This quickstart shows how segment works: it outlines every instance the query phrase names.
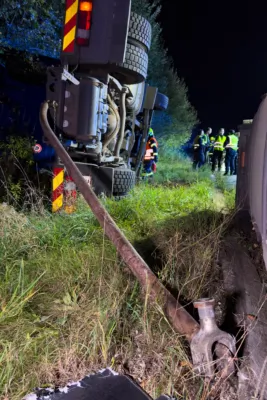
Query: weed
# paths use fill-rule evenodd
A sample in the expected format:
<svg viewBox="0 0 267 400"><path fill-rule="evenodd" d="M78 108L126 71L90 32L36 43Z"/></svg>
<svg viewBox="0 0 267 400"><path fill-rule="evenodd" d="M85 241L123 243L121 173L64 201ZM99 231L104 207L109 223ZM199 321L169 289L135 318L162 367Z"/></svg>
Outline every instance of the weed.
<svg viewBox="0 0 267 400"><path fill-rule="evenodd" d="M225 202L227 205L228 209L233 211L235 209L236 195L236 191L235 189L231 189L229 190L224 190L224 194Z"/></svg>
<svg viewBox="0 0 267 400"><path fill-rule="evenodd" d="M51 183L49 178L39 175L33 159L32 147L34 143L32 138L16 135L12 135L7 138L7 142L0 142L0 199L17 208L30 209L33 211L39 211L44 208L44 204L48 202L43 200L45 200L45 193L50 192Z"/></svg>
<svg viewBox="0 0 267 400"><path fill-rule="evenodd" d="M0 272L1 276L0 293L0 372L0 392L9 399L18 400L33 387L42 384L65 384L68 380L79 379L89 372L111 365L116 371L129 373L155 398L165 391L189 398L198 398L202 383L192 372L188 350L182 338L171 328L159 304L149 305L135 280L121 261L113 245L103 236L103 232L86 204L80 199L77 213L72 215L52 215L44 211L41 216L35 213L23 214L4 204L0 208ZM189 302L209 292L209 286L214 277L212 269L212 260L216 254L227 218L219 212L214 200L215 189L211 182L193 173L196 179L186 186L139 185L128 198L118 202L103 198L105 205L119 226L133 243L138 240L145 249L145 239L153 239L154 246L150 253L159 248L163 267L156 271L152 260L149 265L169 288Z"/></svg>

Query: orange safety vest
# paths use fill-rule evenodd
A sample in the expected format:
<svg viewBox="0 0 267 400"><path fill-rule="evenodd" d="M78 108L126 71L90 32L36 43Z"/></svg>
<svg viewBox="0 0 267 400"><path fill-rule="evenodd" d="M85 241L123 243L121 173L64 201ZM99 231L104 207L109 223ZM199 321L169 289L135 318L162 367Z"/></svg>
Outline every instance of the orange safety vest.
<svg viewBox="0 0 267 400"><path fill-rule="evenodd" d="M154 160L154 151L152 147L151 146L150 140L148 140L146 144L146 151L144 159L145 161ZM154 140L157 147L158 149L158 144L157 140L153 137Z"/></svg>

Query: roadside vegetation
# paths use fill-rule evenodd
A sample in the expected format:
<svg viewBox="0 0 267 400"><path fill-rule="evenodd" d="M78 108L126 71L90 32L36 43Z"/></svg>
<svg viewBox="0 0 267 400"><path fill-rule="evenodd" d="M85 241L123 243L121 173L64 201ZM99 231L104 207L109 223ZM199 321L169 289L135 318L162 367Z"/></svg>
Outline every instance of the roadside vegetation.
<svg viewBox="0 0 267 400"><path fill-rule="evenodd" d="M169 325L159 304L147 304L147 293L141 293L139 286L119 257L113 245L107 240L88 206L80 198L77 212L72 215L51 215L47 207L45 192L38 189L43 178L37 174L31 159L32 133L27 120L18 127L20 109L4 96L0 103L9 105L13 124L7 133L11 136L10 141L1 145L0 171L0 398L7 400L19 400L38 385L61 385L110 365L118 372L130 374L154 398L164 393L195 400L208 398L203 382L194 375L186 343ZM132 8L150 19L153 30L153 42L150 55L149 82L171 98L167 115L154 117L153 126L160 141L160 160L154 182L150 184L142 183L135 188L128 198L117 202L103 197L102 201L116 222L159 278L182 303L190 306L195 299L204 296L220 297L220 271L216 263L219 246L231 217L234 206L234 191L228 191L220 178L212 183L209 170L193 172L190 162L179 154L178 150L198 118L189 101L186 86L174 69L161 40L161 28L157 21L160 10L160 1L156 0L152 2L135 0ZM44 78L44 71L39 72L38 54L55 57L58 50L64 1L26 0L22 2L4 0L0 13L0 63L23 73L35 71L38 79ZM17 68L18 56L28 68Z"/></svg>
<svg viewBox="0 0 267 400"><path fill-rule="evenodd" d="M40 198L30 212L16 210L7 204L0 205L0 258L1 262L0 305L0 393L7 399L17 400L37 386L47 384L63 384L109 365L120 373L127 373L134 377L150 395L156 398L160 393L170 393L178 397L185 395L190 399L202 398L204 385L192 372L188 349L184 341L169 325L159 304L149 305L135 280L118 256L114 247L104 236L102 231L87 205L80 199L77 213L70 215L52 215L42 207L36 210L36 204L43 204ZM195 174L186 160L176 159L169 168L163 158L162 169L153 185L139 184L127 199L117 202L107 198L102 200L116 222L166 286L186 305L201 296L220 296L220 273L215 261L219 245L231 216L231 207L218 205L216 198L217 189L204 173ZM169 177L165 184L161 184L163 169Z"/></svg>

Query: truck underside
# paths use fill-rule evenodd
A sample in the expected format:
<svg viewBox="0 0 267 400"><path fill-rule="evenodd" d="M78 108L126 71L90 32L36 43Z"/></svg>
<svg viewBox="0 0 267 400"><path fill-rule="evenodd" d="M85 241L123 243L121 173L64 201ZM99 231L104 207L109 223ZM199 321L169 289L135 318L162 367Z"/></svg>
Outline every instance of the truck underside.
<svg viewBox="0 0 267 400"><path fill-rule="evenodd" d="M125 196L134 185L140 174L148 132L151 125L154 111L166 110L168 106L168 98L146 83L148 63L148 54L151 43L151 26L146 19L130 11L130 1L112 6L109 2L108 8L112 9L115 17L110 29L114 31L115 22L120 23L122 27L110 43L99 50L97 34L106 36L99 28L100 21L105 21L106 14L100 7L101 1L87 2L77 2L77 32L72 51L69 50L70 45L64 48L65 39L64 34L61 61L62 67L50 67L47 72L47 99L52 106L50 112L50 125L57 135L73 160L85 176L89 176L96 194L104 194L110 196ZM87 33L90 40L79 43L79 31L83 40ZM68 9L66 9L65 27L69 23ZM57 167L63 167L58 159ZM90 25L91 13L94 24Z"/></svg>

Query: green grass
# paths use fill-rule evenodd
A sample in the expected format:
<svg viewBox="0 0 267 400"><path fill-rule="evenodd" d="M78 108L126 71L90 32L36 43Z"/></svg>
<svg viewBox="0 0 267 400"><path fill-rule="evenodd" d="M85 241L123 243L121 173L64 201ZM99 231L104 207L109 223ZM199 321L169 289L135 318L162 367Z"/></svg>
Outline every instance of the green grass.
<svg viewBox="0 0 267 400"><path fill-rule="evenodd" d="M34 387L43 384L64 384L69 380L74 380L105 366L111 366L118 371L130 373L153 398L168 392L178 396L186 395L196 399L202 384L193 374L187 349L183 341L166 320L159 304L149 305L144 299L145 294L141 294L138 285L121 260L112 244L105 238L102 231L87 205L81 199L78 212L74 215L22 214L7 206L0 205L0 274L0 395L7 399L17 400ZM190 185L139 185L129 197L119 202L104 198L103 202L121 229L144 256L156 252L157 256L148 260L150 267L159 274L160 279L184 300L191 301L200 296L213 294L217 289L211 283L217 272L212 267L212 261L218 250L218 246L229 217L227 212L221 213L215 198L215 190L212 182L205 177L206 172L191 175L188 164L181 169L180 160L163 173L163 164L159 169L159 182L164 173L169 175L169 182L177 182L185 175Z"/></svg>
<svg viewBox="0 0 267 400"><path fill-rule="evenodd" d="M166 184L166 182L175 183L182 183L189 184L199 182L210 182L210 177L211 173L210 168L206 167L203 168L198 171L194 171L192 167L192 163L187 159L180 156L175 156L167 158L163 157L158 164L157 173L155 177L156 182Z"/></svg>

